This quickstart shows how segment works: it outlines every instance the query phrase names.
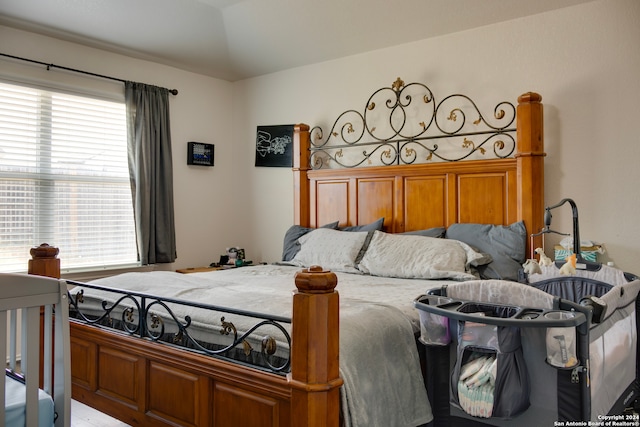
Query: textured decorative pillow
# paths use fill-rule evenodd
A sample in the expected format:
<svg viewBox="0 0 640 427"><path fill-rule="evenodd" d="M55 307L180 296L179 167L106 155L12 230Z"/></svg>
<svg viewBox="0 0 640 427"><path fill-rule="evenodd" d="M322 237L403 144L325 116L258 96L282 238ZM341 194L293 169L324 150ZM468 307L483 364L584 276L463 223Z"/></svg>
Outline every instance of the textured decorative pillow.
<svg viewBox="0 0 640 427"><path fill-rule="evenodd" d="M489 261L483 255L476 252L470 247L462 242L437 238L416 235L392 234L376 231L373 236L365 253L358 267L361 272L377 276L424 279L439 279L448 278L462 280L478 279L470 272L470 265Z"/></svg>
<svg viewBox="0 0 640 427"><path fill-rule="evenodd" d="M301 249L290 262L303 267L308 267L314 265L318 265L328 270L355 273L361 273L356 267L356 259L365 242L368 232L344 232L327 228L319 228L308 233L299 238Z"/></svg>
<svg viewBox="0 0 640 427"><path fill-rule="evenodd" d="M423 230L417 230L401 233L399 234L406 235L416 235L428 237L441 238L445 237L446 231L446 227L436 227Z"/></svg>
<svg viewBox="0 0 640 427"><path fill-rule="evenodd" d="M297 225L293 225L286 231L284 238L283 246L282 261L291 261L300 250L300 246L298 239L302 236L314 230L314 228L304 227ZM326 224L319 228L338 229L338 221L332 223Z"/></svg>
<svg viewBox="0 0 640 427"><path fill-rule="evenodd" d="M491 263L477 268L483 279L500 279L518 281L518 272L525 260L527 235L524 223L520 221L507 226L484 224L459 223L450 225L446 232L446 238L461 241L471 246L477 250L488 254L494 259Z"/></svg>
<svg viewBox="0 0 640 427"><path fill-rule="evenodd" d="M382 230L384 222L384 217L383 217L371 223L363 225L342 227L338 230L345 231L351 231L349 232L358 231L371 231Z"/></svg>

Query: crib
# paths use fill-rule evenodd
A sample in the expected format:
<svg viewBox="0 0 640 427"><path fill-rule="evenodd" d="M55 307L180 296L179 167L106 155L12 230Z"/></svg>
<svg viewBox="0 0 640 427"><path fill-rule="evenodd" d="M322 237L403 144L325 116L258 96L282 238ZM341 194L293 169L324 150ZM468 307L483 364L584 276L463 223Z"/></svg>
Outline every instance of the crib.
<svg viewBox="0 0 640 427"><path fill-rule="evenodd" d="M4 426L49 427L70 427L70 405L71 388L70 365L70 350L67 287L65 281L46 277L21 274L0 274L0 348L0 352L6 359L5 375L0 376L0 399L6 403L0 406L0 420L4 420Z"/></svg>
<svg viewBox="0 0 640 427"><path fill-rule="evenodd" d="M638 310L640 282L637 277L614 271L603 265L600 272L586 272L581 276L563 276L554 271L548 271L527 283L499 281L468 281L429 290L414 301L421 318L421 341L425 345L428 392L434 412L434 426L473 425L522 426L563 425L577 422L594 425L614 420L640 424L637 413L628 410L640 396L638 376Z"/></svg>

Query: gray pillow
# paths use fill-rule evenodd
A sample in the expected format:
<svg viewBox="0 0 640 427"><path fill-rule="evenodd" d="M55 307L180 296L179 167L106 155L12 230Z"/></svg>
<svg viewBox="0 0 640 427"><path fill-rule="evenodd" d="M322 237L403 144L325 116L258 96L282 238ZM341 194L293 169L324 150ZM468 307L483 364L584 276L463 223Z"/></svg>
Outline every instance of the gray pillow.
<svg viewBox="0 0 640 427"><path fill-rule="evenodd" d="M315 228L304 227L297 225L292 225L287 231L284 237L283 246L282 261L291 261L300 250L300 245L298 241L299 238L313 230ZM326 228L337 229L339 222L327 223L319 228Z"/></svg>
<svg viewBox="0 0 640 427"><path fill-rule="evenodd" d="M383 227L384 217L383 217L371 223L363 225L342 227L338 230L345 231L381 231Z"/></svg>
<svg viewBox="0 0 640 427"><path fill-rule="evenodd" d="M525 261L527 236L524 222L520 221L507 226L501 226L486 224L452 224L446 231L446 238L461 241L475 248L479 251L490 255L493 261L489 264L477 267L482 279L499 279L517 281L519 271Z"/></svg>
<svg viewBox="0 0 640 427"><path fill-rule="evenodd" d="M405 235L416 235L428 237L441 238L445 237L446 229L445 227L435 227L429 229L421 230L417 230L401 233Z"/></svg>

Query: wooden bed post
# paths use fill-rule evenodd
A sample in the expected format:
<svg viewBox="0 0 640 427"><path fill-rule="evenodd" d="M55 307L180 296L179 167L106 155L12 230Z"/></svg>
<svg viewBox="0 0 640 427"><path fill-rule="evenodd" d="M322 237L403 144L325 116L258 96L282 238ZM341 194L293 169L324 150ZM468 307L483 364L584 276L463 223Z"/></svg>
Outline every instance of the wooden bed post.
<svg viewBox="0 0 640 427"><path fill-rule="evenodd" d="M292 388L291 409L291 420L297 425L311 427L339 427L340 404L339 391L343 382L339 375L339 294L334 290L337 283L336 275L316 265L295 274L296 291L294 291L293 302L291 357L291 372L288 377Z"/></svg>
<svg viewBox="0 0 640 427"><path fill-rule="evenodd" d="M45 242L40 245L29 250L32 257L28 262L28 274L33 275L43 276L60 279L60 259L57 257L59 253L59 248L51 246ZM41 308L40 315L40 335L39 339L40 343L40 369L39 367L40 388L44 388L44 362L45 358L44 351L45 347L44 334L45 316L44 308ZM52 360L52 372L55 372L55 360Z"/></svg>
<svg viewBox="0 0 640 427"><path fill-rule="evenodd" d="M518 97L517 118L517 152L515 156L518 164L518 217L524 220L527 231L531 234L538 233L544 226L544 163L543 118L543 106L541 102L542 96L533 92L528 92ZM532 258L530 236L527 236L527 258ZM534 238L533 247L542 247L541 235Z"/></svg>
<svg viewBox="0 0 640 427"><path fill-rule="evenodd" d="M297 124L294 128L293 155L294 193L294 224L300 225L306 227L310 226L310 201L309 199L310 195L309 182L307 176L307 172L310 167L310 143L309 126L305 124Z"/></svg>
<svg viewBox="0 0 640 427"><path fill-rule="evenodd" d="M28 274L50 277L60 279L60 259L56 258L59 253L59 248L51 246L46 243L44 243L37 247L33 247L30 251L32 258L28 263Z"/></svg>

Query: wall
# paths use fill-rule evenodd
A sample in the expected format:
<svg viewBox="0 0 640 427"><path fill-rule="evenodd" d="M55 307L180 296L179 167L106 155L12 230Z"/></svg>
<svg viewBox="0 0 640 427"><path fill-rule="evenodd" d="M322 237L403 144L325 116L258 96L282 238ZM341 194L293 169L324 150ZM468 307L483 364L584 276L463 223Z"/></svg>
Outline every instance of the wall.
<svg viewBox="0 0 640 427"><path fill-rule="evenodd" d="M173 156L174 188L177 248L178 259L175 264L162 265L157 268L166 269L205 265L218 258L225 246L237 242L234 228L228 226L228 221L233 219L236 198L229 180L235 173L233 164L229 161L233 152L233 138L231 125L232 105L232 84L227 82L157 64L82 46L6 27L0 26L0 52L119 78L142 82L179 90L179 94L170 98ZM123 84L53 69L48 72L45 67L0 58L0 75L27 78L32 81L53 82L59 85L80 87L103 94L123 97ZM215 164L213 168L186 165L187 141L197 141L215 144ZM62 263L64 269L64 248L60 248ZM43 242L32 242L36 245Z"/></svg>
<svg viewBox="0 0 640 427"><path fill-rule="evenodd" d="M178 261L162 268L176 268L204 265L216 259L228 245L244 246L248 257L257 261L276 261L280 258L282 237L293 220L291 172L285 168L255 168L255 126L303 122L328 128L338 114L349 108L362 109L370 94L377 88L390 85L399 75L406 82L425 82L440 99L451 93L465 93L486 109L505 99L515 102L519 94L532 90L542 94L545 107L546 181L546 205L550 205L571 196L579 206L581 237L606 243L608 257L623 269L640 274L640 229L635 220L640 204L636 183L640 181L640 170L635 166L640 156L640 142L635 126L640 94L640 52L636 45L640 37L640 2L633 0L601 0L552 12L431 39L231 83L132 58L0 26L0 52L171 88L181 91L171 99ZM216 165L212 168L186 166L186 142L194 140L216 144ZM19 73L34 73L41 79L72 79L68 74L21 65ZM569 206L554 211L553 228L571 231L571 216ZM99 90L121 90L111 83L88 79ZM7 73L19 65L0 59L0 73Z"/></svg>
<svg viewBox="0 0 640 427"><path fill-rule="evenodd" d="M256 125L305 122L311 125L322 124L327 131L337 115L350 108L361 109L374 89L390 85L399 75L406 83L416 81L426 83L440 99L451 93L464 93L489 109L504 99L515 102L520 93L535 91L542 94L545 112L545 144L546 152L545 203L548 207L566 197L573 198L578 206L581 238L605 243L608 253L604 260L610 259L625 270L640 274L640 228L636 221L640 206L638 194L640 142L636 128L640 90L640 50L637 46L640 36L640 2L633 0L607 0L594 2L463 32L246 80L234 84L234 158L239 170L246 170L242 183L250 190L250 196L242 200L244 210L251 212L252 240L247 252L265 260L276 260L280 254L283 234L293 220L291 175L286 170L252 167ZM570 206L554 209L553 228L569 232L572 228ZM549 242L546 250L552 255Z"/></svg>

